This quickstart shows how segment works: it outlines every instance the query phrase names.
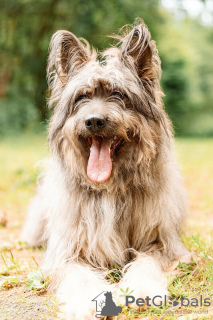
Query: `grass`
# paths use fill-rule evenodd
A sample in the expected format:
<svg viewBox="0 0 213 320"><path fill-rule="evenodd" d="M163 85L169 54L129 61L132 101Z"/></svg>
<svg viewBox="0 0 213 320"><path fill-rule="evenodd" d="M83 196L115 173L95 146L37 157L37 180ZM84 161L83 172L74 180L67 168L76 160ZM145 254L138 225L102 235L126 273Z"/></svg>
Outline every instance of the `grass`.
<svg viewBox="0 0 213 320"><path fill-rule="evenodd" d="M56 319L57 305L53 295L47 290L48 280L43 277L40 267L43 254L43 249L27 248L23 243L19 242L18 238L25 214L27 205L35 190L36 180L39 173L39 166L34 165L49 153L45 141L46 137L42 135L24 135L6 138L0 141L0 204L8 222L5 228L0 226L0 319ZM184 182L188 193L189 204L188 217L182 235L182 240L187 248L199 254L201 259L197 263L192 261L189 265L182 263L178 265L179 274L169 283L169 290L172 296L180 303L181 296L191 299L198 298L201 294L205 297L212 299L213 291L213 201L212 193L213 187L213 140L185 139L179 139L176 143L176 151L184 178ZM168 319L190 320L195 319L213 319L213 307L186 307L182 308L178 305L174 308L170 307L144 308L137 315L133 310L125 309L118 319ZM119 270L109 273L109 281L118 281L120 276Z"/></svg>

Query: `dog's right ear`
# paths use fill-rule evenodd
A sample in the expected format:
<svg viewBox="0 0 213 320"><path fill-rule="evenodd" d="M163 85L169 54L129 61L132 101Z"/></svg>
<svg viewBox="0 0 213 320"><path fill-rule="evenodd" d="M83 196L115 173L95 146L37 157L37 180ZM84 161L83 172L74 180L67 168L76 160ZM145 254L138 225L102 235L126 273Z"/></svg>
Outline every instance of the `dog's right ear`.
<svg viewBox="0 0 213 320"><path fill-rule="evenodd" d="M62 92L63 88L66 84L69 78L73 74L90 59L91 54L89 45L86 40L82 39L84 41L85 47L83 44L75 35L68 31L63 30L59 30L53 35L50 43L47 73L48 82L51 93L50 108L56 101L58 95Z"/></svg>
<svg viewBox="0 0 213 320"><path fill-rule="evenodd" d="M155 43L151 38L150 32L143 22L136 26L127 34L121 39L121 58L127 67L136 72L138 76L150 95L153 95L153 91L158 89L160 86L159 82L161 73L161 65Z"/></svg>

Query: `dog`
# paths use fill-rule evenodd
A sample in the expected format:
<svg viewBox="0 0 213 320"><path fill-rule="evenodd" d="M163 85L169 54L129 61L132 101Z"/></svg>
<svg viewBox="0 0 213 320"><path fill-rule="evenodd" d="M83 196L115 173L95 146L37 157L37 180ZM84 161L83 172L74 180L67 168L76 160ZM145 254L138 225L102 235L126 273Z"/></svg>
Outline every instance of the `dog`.
<svg viewBox="0 0 213 320"><path fill-rule="evenodd" d="M161 65L157 49L144 22L140 21L136 24L122 29L119 35L113 37L116 44L103 52L99 53L84 39L79 39L70 32L62 30L56 32L51 39L47 71L50 94L48 105L54 110L49 126L48 138L51 154L36 194L32 201L22 234L22 240L27 241L29 245L36 246L46 243L47 248L43 266L44 273L50 275L60 301L64 303L61 310L65 313L65 318L75 320L94 319L95 307L91 300L102 291L112 291L117 304L120 288L134 290L134 297L167 295L167 280L164 274L183 257L191 255L181 242L179 236L186 211L186 199L182 179L173 153L173 132L172 125L164 109L162 100L163 94L160 84ZM106 280L107 269L115 264L122 268L123 276L119 283L113 284ZM138 308L134 303L130 307Z"/></svg>

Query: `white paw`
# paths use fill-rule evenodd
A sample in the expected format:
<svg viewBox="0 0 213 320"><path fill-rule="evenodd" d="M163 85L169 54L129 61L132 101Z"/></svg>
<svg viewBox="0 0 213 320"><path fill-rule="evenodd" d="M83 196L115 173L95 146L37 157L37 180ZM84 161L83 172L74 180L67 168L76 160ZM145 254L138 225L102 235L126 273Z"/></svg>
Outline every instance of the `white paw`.
<svg viewBox="0 0 213 320"><path fill-rule="evenodd" d="M122 295L121 288L124 292L128 289L127 294L126 292L127 297L119 297L117 300L118 303L137 309L144 306L149 306L153 305L153 297L155 302L157 305L161 299L162 301L167 294L168 296L167 287L167 279L161 270L156 262L151 258L142 256L141 258L132 263L125 273L123 278L118 288L119 288L117 295Z"/></svg>
<svg viewBox="0 0 213 320"><path fill-rule="evenodd" d="M61 314L61 319L72 320L92 320L96 319L95 315L102 313L97 311L96 310L97 303L93 300L98 296L105 291L113 291L113 286L100 279L95 273L89 270L89 268L77 267L72 269L64 279L57 291L57 296L60 302L62 303L60 308ZM101 316L98 317L101 318Z"/></svg>
<svg viewBox="0 0 213 320"><path fill-rule="evenodd" d="M72 288L70 288L71 290L70 295L65 297L61 296L58 292L58 297L61 302L63 303L60 308L61 314L61 319L72 320L94 320L95 316L98 312L96 310L96 304L92 299L96 297L101 291L97 293L97 291L90 290L89 292L85 292L88 290L82 290L81 294L77 293L77 296L73 291L72 293Z"/></svg>
<svg viewBox="0 0 213 320"><path fill-rule="evenodd" d="M126 287L122 286L118 289L116 303L122 305L127 306L131 308L138 309L145 306L149 307L154 306L160 306L161 300L163 304L163 302L165 298L165 296L168 296L168 292L166 288L166 286L163 286L153 283L148 287L144 287L142 282L141 284L139 281L136 285L134 281L132 284L130 280L127 285L127 283L126 282L125 286ZM128 287L129 289L126 297L123 297L123 294L120 289L124 290L125 291ZM132 293L128 295L128 292L132 292Z"/></svg>

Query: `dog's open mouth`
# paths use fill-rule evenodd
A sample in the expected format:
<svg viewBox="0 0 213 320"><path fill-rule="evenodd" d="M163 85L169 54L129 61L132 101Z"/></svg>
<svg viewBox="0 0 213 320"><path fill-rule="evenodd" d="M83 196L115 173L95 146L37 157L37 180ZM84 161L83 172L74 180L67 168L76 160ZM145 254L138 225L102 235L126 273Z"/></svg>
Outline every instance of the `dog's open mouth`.
<svg viewBox="0 0 213 320"><path fill-rule="evenodd" d="M87 174L90 179L95 182L104 182L110 177L112 169L112 160L119 150L124 141L125 140L121 137L116 136L111 139L103 137L97 136L93 136L88 139L91 146L90 149L90 155L88 161L87 170Z"/></svg>

